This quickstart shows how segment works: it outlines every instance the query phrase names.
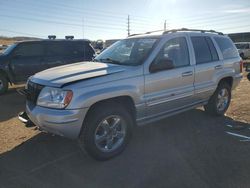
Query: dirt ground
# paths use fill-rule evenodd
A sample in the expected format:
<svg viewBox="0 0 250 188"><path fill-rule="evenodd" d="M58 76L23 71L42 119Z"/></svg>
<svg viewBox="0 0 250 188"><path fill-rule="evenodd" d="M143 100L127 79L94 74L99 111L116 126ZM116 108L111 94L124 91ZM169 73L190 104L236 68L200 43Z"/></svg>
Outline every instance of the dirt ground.
<svg viewBox="0 0 250 188"><path fill-rule="evenodd" d="M151 187L175 187L206 188L215 187L250 188L250 144L249 139L243 139L227 134L229 132L240 134L250 137L250 102L249 98L250 88L250 83L246 78L244 73L244 78L238 87L233 93L232 103L225 117L212 117L203 112L202 108L196 109L171 117L148 126L136 128L132 140L126 149L120 156L105 162L97 162L81 151L76 142L68 139L39 132L34 128L26 128L17 119L17 114L24 109L25 99L16 92L16 88L12 88L9 92L0 97L0 188L15 187L31 187L42 188L65 187ZM239 127L233 130L231 126Z"/></svg>

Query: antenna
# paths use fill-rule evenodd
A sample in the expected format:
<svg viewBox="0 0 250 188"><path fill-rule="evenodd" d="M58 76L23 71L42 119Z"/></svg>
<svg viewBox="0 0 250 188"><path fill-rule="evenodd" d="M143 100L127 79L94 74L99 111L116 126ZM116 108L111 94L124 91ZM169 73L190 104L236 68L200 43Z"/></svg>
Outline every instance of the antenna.
<svg viewBox="0 0 250 188"><path fill-rule="evenodd" d="M130 16L128 15L127 27L128 35L129 37L130 35Z"/></svg>

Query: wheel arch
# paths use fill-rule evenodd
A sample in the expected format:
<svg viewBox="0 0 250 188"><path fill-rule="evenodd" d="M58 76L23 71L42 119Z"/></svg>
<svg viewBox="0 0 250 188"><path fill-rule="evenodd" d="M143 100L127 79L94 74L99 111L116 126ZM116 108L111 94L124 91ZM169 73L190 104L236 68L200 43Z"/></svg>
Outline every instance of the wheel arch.
<svg viewBox="0 0 250 188"><path fill-rule="evenodd" d="M228 84L229 84L229 85L232 89L233 83L233 77L231 76L226 76L228 77L221 78L218 83L218 85L224 82Z"/></svg>
<svg viewBox="0 0 250 188"><path fill-rule="evenodd" d="M132 116L135 121L136 115L136 110L135 103L132 97L128 95L121 95L123 96L118 96L110 98L97 101L90 106L88 111L87 112L85 117L84 120L85 121L88 115L96 108L103 105L117 105L117 104L125 107L129 112Z"/></svg>

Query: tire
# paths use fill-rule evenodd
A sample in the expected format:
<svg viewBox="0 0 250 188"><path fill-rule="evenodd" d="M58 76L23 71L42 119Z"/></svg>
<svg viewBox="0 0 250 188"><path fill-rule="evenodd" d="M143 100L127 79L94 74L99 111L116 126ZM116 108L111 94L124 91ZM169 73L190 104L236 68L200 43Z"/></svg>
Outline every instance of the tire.
<svg viewBox="0 0 250 188"><path fill-rule="evenodd" d="M231 98L231 88L229 84L225 82L223 82L219 84L216 90L212 96L209 100L207 105L204 106L205 111L210 114L212 115L219 116L223 116L227 110L230 104ZM225 94L224 98L222 97L223 91L228 93L227 94L227 95ZM221 100L219 99L220 97L221 99ZM227 101L226 99L227 97ZM224 99L224 103L223 101Z"/></svg>
<svg viewBox="0 0 250 188"><path fill-rule="evenodd" d="M6 77L4 75L0 74L0 94L1 94L5 93L8 89L8 81Z"/></svg>
<svg viewBox="0 0 250 188"><path fill-rule="evenodd" d="M121 153L125 148L129 141L132 134L133 120L131 114L121 106L115 103L107 103L105 104L99 105L89 112L84 123L79 137L78 142L81 148L85 150L92 157L97 160L107 160ZM111 128L116 123L114 122L118 122L116 128L117 130ZM120 117L120 121L118 120ZM117 135L117 137L114 136Z"/></svg>

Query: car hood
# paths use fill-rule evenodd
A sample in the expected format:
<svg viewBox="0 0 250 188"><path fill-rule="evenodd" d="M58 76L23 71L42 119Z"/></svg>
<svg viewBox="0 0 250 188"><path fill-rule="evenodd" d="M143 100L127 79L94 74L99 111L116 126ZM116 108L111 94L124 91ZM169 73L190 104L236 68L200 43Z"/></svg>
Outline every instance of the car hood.
<svg viewBox="0 0 250 188"><path fill-rule="evenodd" d="M63 85L72 83L84 80L90 79L117 73L122 72L126 70L125 66L111 64L95 62L80 62L78 63L71 64L69 65L61 66L45 70L36 74L30 78L31 81L42 85L57 87L62 87Z"/></svg>

